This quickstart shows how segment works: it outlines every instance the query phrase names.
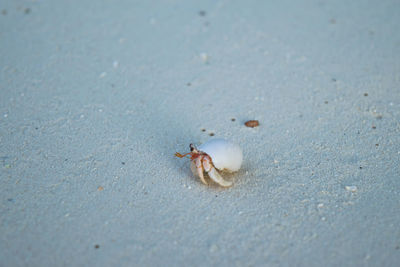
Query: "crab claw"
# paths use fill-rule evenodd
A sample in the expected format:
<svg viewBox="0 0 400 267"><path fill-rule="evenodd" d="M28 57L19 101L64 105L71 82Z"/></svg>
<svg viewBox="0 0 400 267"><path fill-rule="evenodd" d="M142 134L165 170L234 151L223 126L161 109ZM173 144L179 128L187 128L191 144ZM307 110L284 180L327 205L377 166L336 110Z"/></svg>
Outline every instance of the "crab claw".
<svg viewBox="0 0 400 267"><path fill-rule="evenodd" d="M208 173L209 177L215 182L224 187L229 187L233 185L234 184L230 181L227 181L222 178L222 177L214 167L212 167L210 171Z"/></svg>
<svg viewBox="0 0 400 267"><path fill-rule="evenodd" d="M203 165L204 169L208 174L211 179L218 184L224 187L229 187L233 185L234 184L230 181L227 181L222 178L222 177L214 167L209 161L210 160L205 159L203 162Z"/></svg>

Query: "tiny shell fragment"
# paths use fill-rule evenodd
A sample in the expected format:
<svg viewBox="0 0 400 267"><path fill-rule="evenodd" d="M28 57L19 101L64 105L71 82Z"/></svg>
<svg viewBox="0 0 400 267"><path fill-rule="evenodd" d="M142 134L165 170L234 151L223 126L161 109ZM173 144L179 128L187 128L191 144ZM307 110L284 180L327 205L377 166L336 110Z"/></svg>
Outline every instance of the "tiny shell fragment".
<svg viewBox="0 0 400 267"><path fill-rule="evenodd" d="M352 192L356 192L357 191L357 187L355 186L345 186L345 189L348 191Z"/></svg>
<svg viewBox="0 0 400 267"><path fill-rule="evenodd" d="M259 126L259 121L257 120L250 120L246 122L245 121L245 126L253 128Z"/></svg>

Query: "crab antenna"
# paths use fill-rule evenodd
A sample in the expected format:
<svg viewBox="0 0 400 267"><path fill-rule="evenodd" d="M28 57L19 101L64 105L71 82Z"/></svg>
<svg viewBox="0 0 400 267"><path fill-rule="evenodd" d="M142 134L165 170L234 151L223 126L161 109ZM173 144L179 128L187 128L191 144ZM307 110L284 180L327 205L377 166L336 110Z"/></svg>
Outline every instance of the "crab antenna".
<svg viewBox="0 0 400 267"><path fill-rule="evenodd" d="M182 158L186 157L191 154L191 152L184 154L182 154L178 152L177 151L174 155L177 157Z"/></svg>

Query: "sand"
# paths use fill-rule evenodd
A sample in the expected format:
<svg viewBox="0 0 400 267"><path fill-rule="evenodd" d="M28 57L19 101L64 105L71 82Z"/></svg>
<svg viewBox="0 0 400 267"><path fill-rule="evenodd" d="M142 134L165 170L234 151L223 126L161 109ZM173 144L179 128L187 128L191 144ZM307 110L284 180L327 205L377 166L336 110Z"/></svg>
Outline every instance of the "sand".
<svg viewBox="0 0 400 267"><path fill-rule="evenodd" d="M0 189L0 266L396 266L400 260L400 30L400 6L398 1L240 1L189 1L183 0L161 1L19 1L5 0L0 3ZM189 160L174 157L175 152L186 152L190 143L198 145L212 138L224 138L240 144L244 152L244 163L239 173L223 176L234 181L234 186L226 190L215 185L205 186L191 173ZM247 120L259 120L260 126L253 128L243 126Z"/></svg>

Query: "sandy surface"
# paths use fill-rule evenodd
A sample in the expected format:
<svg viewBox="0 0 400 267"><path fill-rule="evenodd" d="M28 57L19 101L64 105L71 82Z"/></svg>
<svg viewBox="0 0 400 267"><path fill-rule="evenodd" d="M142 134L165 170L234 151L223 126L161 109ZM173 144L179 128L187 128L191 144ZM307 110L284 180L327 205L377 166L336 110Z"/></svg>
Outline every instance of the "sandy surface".
<svg viewBox="0 0 400 267"><path fill-rule="evenodd" d="M225 0L191 1L181 0L159 1L25 1L2 0L0 4L0 189L0 266L261 266L395 266L400 260L400 4L397 0L377 1L231 1ZM187 151L189 143L200 144L217 136L239 143L244 151L244 165L238 173L227 177L236 184L228 189L204 185L191 174L188 160L174 158L173 153ZM242 124L249 119L259 119L260 126L251 130Z"/></svg>

